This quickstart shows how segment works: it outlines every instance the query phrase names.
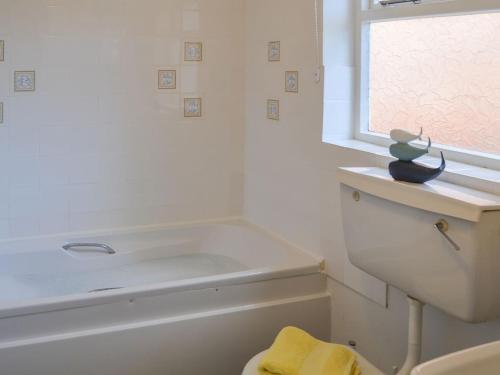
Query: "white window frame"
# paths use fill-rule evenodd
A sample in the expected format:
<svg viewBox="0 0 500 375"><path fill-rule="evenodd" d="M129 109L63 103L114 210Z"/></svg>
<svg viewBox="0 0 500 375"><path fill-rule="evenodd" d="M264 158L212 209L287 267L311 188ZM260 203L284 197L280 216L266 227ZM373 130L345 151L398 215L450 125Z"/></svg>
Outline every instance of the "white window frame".
<svg viewBox="0 0 500 375"><path fill-rule="evenodd" d="M461 15L496 12L500 11L500 0L423 0L421 4L408 3L391 6L383 6L375 4L373 0L357 0L355 20L356 24L355 43L356 75L355 94L354 136L357 140L388 147L392 142L387 135L369 132L369 24L376 22L437 16ZM430 155L438 156L442 150L448 159L468 164L500 170L500 155L489 154L477 151L466 150L446 145L434 144Z"/></svg>

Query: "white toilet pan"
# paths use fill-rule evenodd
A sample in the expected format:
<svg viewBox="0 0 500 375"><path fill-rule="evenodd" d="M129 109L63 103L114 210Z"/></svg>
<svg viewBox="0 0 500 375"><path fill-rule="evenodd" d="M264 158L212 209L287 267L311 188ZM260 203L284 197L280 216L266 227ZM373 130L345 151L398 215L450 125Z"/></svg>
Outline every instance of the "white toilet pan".
<svg viewBox="0 0 500 375"><path fill-rule="evenodd" d="M358 364L361 370L361 375L385 375L383 373L370 363L363 357L360 354L356 353ZM263 351L255 356L248 362L243 371L242 375L260 375L258 369L258 365L267 351Z"/></svg>

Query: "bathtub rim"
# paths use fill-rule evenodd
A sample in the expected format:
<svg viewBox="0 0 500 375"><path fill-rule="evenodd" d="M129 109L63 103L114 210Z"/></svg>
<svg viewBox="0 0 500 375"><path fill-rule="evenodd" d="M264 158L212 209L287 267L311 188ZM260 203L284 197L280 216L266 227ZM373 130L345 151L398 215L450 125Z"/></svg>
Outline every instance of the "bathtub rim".
<svg viewBox="0 0 500 375"><path fill-rule="evenodd" d="M140 297L148 297L185 291L207 289L235 285L239 285L280 278L309 275L321 272L320 264L282 269L264 268L211 276L172 281L163 283L148 284L141 286L115 289L92 293L81 293L64 296L29 300L29 302L6 303L0 305L0 319L47 312L71 309L88 306L112 303L122 300L133 300Z"/></svg>
<svg viewBox="0 0 500 375"><path fill-rule="evenodd" d="M308 262L280 267L264 267L229 273L156 283L110 290L93 293L78 293L69 295L12 302L0 303L0 319L61 310L66 310L88 306L112 303L127 299L132 300L139 297L146 297L192 290L197 290L221 287L225 286L251 283L260 281L319 273L324 270L324 259L302 248L278 235L248 221L241 217L233 217L229 218L216 219L168 224L129 227L116 229L69 233L2 240L0 244L5 244L23 241L32 241L63 237L126 234L130 233L183 228L195 226L220 224L245 226L264 234L286 246L307 256ZM21 251L13 251L11 253L18 253Z"/></svg>
<svg viewBox="0 0 500 375"><path fill-rule="evenodd" d="M299 251L314 259L320 263L324 263L324 258L274 232L254 223L242 216L232 216L202 220L184 221L172 223L164 223L148 225L129 226L94 230L82 231L64 232L32 236L8 238L0 239L0 250L1 254L13 254L33 252L33 250L16 248L15 243L24 243L32 241L49 240L59 239L58 245L63 241L69 238L94 237L131 234L137 232L150 232L173 229L181 229L195 226L214 225L218 224L227 225L235 225L246 226L272 238L280 243ZM1 248L10 244L14 245L13 249L3 249Z"/></svg>
<svg viewBox="0 0 500 375"><path fill-rule="evenodd" d="M37 241L48 241L58 239L59 243L69 238L93 237L130 234L136 232L151 232L163 230L189 228L187 227L215 224L241 224L256 228L272 236L272 233L248 221L240 216L232 216L230 217L225 217L203 220L183 221L171 223L163 223L146 225L142 225L118 227L62 232L48 234L44 234L32 236L25 236L0 239L0 250L3 254L31 252L34 250L21 249L16 247L16 244ZM1 248L11 244L15 247L11 249L3 249ZM291 246L296 247L292 243Z"/></svg>

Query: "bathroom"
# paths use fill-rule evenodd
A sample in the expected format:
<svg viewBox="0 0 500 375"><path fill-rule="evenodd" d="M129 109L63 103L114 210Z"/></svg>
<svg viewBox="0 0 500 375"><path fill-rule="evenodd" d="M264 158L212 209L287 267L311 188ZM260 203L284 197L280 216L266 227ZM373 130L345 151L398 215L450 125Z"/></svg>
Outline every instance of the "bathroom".
<svg viewBox="0 0 500 375"><path fill-rule="evenodd" d="M435 141L424 162L435 168L441 150L447 160L446 169L437 180L494 196L500 196L500 83L497 71L500 25L498 0L431 0L390 2L363 0L0 0L0 353L1 375L62 374L82 375L99 374L240 374L250 358L270 347L282 327L296 326L325 341L347 345L384 374L397 374L407 355L409 312L406 292L358 268L348 256L339 168L374 167L385 169L390 161L388 131L398 127L416 134L422 126L425 142L430 135ZM369 115L363 100L375 68L387 76L405 58L393 49L410 44L415 33L399 33L384 64L370 66L366 28L416 19L451 22L453 27L436 27L454 55L433 70L439 77L470 79L449 96L463 98L453 105L444 97L448 112L428 110L434 96L422 99L423 118L401 118L394 109L412 102L418 93L410 92L406 101L376 101L379 115L397 113L377 129L385 136L368 135L359 124ZM500 340L500 319L469 323L427 302L423 312L421 363L461 350ZM455 57L472 55L481 72L463 73ZM392 100L402 93L389 84L379 92ZM458 116L463 123L483 122L471 131L453 126ZM101 247L61 247L84 243L109 245L111 250ZM416 66L403 66L399 74L412 76ZM372 31L372 47L383 44ZM448 133L433 133L436 126L446 128ZM433 40L419 37L417 47ZM408 52L418 62L418 52Z"/></svg>

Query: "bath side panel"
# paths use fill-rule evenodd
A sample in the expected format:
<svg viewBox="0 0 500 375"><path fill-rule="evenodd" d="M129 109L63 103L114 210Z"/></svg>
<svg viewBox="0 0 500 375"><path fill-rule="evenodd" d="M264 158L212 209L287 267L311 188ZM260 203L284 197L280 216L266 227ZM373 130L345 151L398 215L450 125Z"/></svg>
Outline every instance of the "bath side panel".
<svg viewBox="0 0 500 375"><path fill-rule="evenodd" d="M319 338L327 340L329 331L330 299L326 294L315 298L274 304L268 306L212 315L173 322L157 320L135 324L119 330L104 329L23 341L17 341L13 347L5 343L0 349L1 374L12 375L57 375L61 374L82 375L163 375L167 374L184 375L202 374L207 375L231 375L240 374L246 362L256 353L268 347L281 328L288 325L294 325L303 328Z"/></svg>

